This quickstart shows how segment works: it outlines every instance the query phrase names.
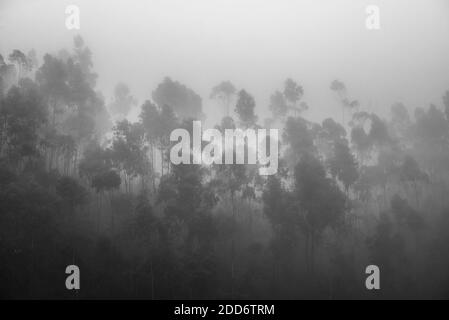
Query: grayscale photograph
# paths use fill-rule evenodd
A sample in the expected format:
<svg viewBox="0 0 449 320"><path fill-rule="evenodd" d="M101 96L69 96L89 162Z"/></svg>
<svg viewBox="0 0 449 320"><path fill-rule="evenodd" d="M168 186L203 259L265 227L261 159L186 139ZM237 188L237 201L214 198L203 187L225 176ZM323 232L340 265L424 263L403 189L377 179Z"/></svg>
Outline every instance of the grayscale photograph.
<svg viewBox="0 0 449 320"><path fill-rule="evenodd" d="M179 301L164 310L174 318L197 319L223 315L278 315L280 300L449 300L449 0L114 0L0 0L0 300L158 300ZM225 301L213 305L198 301Z"/></svg>

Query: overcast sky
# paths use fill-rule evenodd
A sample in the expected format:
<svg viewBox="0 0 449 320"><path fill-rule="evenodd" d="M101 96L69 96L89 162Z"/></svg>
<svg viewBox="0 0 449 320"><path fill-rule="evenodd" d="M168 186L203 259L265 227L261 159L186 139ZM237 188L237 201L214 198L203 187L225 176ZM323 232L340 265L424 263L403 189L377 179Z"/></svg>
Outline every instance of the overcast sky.
<svg viewBox="0 0 449 320"><path fill-rule="evenodd" d="M339 106L328 86L335 77L345 82L352 97L361 100L362 109L375 111L384 115L392 103L402 100L410 109L434 103L441 106L441 96L449 87L449 0L390 0L386 1L342 0L306 0L302 1L284 0L146 0L71 0L0 0L0 53L4 55L17 48L26 51L34 47L40 57L47 52L55 52L64 47L71 48L74 34L80 33L92 51L95 71L99 74L98 88L109 98L116 83L122 81L128 84L140 102L151 96L151 92L164 77L168 76L189 86L203 97L203 106L210 121L215 121L216 112L210 112L215 108L208 98L211 87L223 80L230 80L239 88L244 88L256 97L257 111L261 119L266 118L269 98L273 91L280 88L286 77L290 77L302 84L305 91L304 101L311 107L305 117L317 121L329 116L340 117ZM81 28L79 32L67 30L65 26L65 7L70 4L78 5L81 11ZM370 31L365 28L366 8L370 3L380 7L380 30Z"/></svg>

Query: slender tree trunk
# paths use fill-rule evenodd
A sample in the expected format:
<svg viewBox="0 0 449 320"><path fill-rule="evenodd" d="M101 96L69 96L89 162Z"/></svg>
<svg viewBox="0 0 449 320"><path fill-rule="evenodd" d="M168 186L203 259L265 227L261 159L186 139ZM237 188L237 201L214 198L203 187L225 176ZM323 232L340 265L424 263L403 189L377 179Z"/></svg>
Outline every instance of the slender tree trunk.
<svg viewBox="0 0 449 320"><path fill-rule="evenodd" d="M232 235L231 244L231 299L235 299L235 235L236 229L235 231L236 221L235 209L234 200L234 193L235 192L231 191L231 200L232 214L234 226Z"/></svg>
<svg viewBox="0 0 449 320"><path fill-rule="evenodd" d="M160 149L161 157L161 178L164 174L164 164L163 153L163 149L162 145Z"/></svg>
<svg viewBox="0 0 449 320"><path fill-rule="evenodd" d="M310 267L312 277L314 274L314 267L315 249L315 235L314 230L312 230L311 237L311 255L310 260L311 265Z"/></svg>
<svg viewBox="0 0 449 320"><path fill-rule="evenodd" d="M152 169L151 173L151 177L153 189L154 192L156 190L155 177L155 172L154 155L154 146L153 142L150 142L151 158L151 169Z"/></svg>
<svg viewBox="0 0 449 320"><path fill-rule="evenodd" d="M113 240L114 234L115 220L114 212L115 212L114 208L112 204L112 195L110 191L108 194L110 206L110 210L111 224L111 236Z"/></svg>
<svg viewBox="0 0 449 320"><path fill-rule="evenodd" d="M101 193L98 193L97 191L97 205L96 224L97 234L101 233L100 232L100 223L101 205Z"/></svg>
<svg viewBox="0 0 449 320"><path fill-rule="evenodd" d="M414 187L416 202L418 210L420 207L419 196L418 192L418 188L416 180L413 181L413 187Z"/></svg>
<svg viewBox="0 0 449 320"><path fill-rule="evenodd" d="M309 273L310 269L309 254L309 231L306 231L305 236L305 248L304 246L305 253L306 269L306 273Z"/></svg>
<svg viewBox="0 0 449 320"><path fill-rule="evenodd" d="M151 299L154 300L154 276L153 263L153 259L151 259L150 264L151 281Z"/></svg>

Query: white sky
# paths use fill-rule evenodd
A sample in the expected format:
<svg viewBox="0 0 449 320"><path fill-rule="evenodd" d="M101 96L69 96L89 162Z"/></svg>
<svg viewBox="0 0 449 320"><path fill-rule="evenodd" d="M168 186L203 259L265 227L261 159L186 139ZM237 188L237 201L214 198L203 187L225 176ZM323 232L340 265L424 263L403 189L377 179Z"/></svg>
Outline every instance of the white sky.
<svg viewBox="0 0 449 320"><path fill-rule="evenodd" d="M393 102L402 101L411 108L426 106L432 102L441 106L441 97L445 90L449 90L449 0L303 0L149 0L0 0L0 54L7 55L15 47L24 51L35 48L40 56L47 52L55 52L64 47L71 48L73 36L78 33L65 28L65 7L71 3L79 6L81 13L81 34L93 52L94 68L99 75L98 88L109 98L115 84L120 81L127 83L140 102L151 96L151 92L166 75L189 86L203 97L203 106L210 121L216 122L220 113L208 98L211 87L223 80L231 80L237 87L246 89L256 97L258 115L262 119L266 117L269 98L273 91L280 88L286 77L291 77L303 85L305 92L304 100L311 106L305 117L317 121L331 115L340 121L340 108L328 85L337 77L345 82L352 97L360 100L364 109L384 114ZM372 4L380 6L381 30L371 32L365 28L366 6Z"/></svg>

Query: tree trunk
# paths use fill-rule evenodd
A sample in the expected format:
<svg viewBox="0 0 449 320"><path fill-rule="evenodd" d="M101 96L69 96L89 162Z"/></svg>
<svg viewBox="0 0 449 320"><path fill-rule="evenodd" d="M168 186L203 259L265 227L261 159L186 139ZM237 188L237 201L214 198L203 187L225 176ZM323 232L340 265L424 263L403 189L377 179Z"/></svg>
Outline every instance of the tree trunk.
<svg viewBox="0 0 449 320"><path fill-rule="evenodd" d="M153 261L151 258L150 266L151 282L151 300L154 300L154 274L153 265Z"/></svg>
<svg viewBox="0 0 449 320"><path fill-rule="evenodd" d="M311 265L311 274L313 277L314 273L314 266L315 248L315 237L314 230L312 230L311 237L311 257L310 261Z"/></svg>
<svg viewBox="0 0 449 320"><path fill-rule="evenodd" d="M414 188L416 201L417 205L417 209L419 209L420 205L419 201L418 188L416 180L413 181L413 186Z"/></svg>
<svg viewBox="0 0 449 320"><path fill-rule="evenodd" d="M236 219L234 201L234 193L235 192L231 191L231 201L232 213L233 221L234 225L231 242L231 299L235 299L235 231Z"/></svg>

